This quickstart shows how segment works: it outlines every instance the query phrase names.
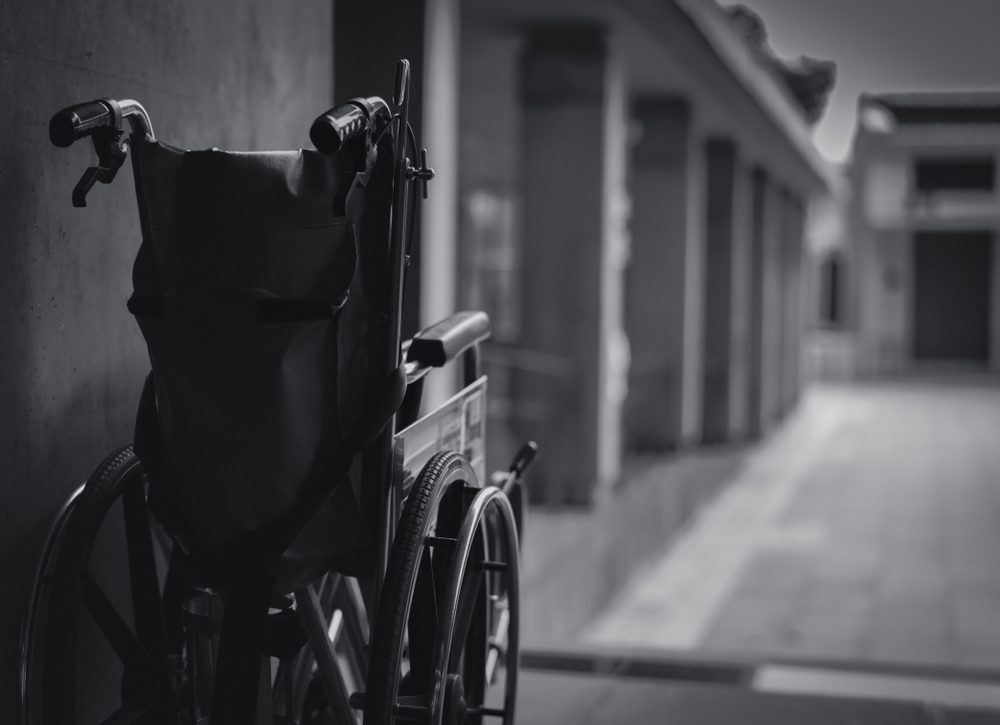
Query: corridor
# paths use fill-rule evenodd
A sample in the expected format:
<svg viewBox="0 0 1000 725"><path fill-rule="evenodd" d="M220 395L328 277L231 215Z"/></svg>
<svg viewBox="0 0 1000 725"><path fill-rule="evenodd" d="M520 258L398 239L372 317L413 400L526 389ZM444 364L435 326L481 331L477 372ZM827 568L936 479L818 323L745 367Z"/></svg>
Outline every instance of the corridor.
<svg viewBox="0 0 1000 725"><path fill-rule="evenodd" d="M683 531L662 558L641 572L587 632L590 643L618 647L637 647L754 659L802 659L1000 670L1000 387L995 378L932 378L811 388L794 414L746 460L731 483Z"/></svg>

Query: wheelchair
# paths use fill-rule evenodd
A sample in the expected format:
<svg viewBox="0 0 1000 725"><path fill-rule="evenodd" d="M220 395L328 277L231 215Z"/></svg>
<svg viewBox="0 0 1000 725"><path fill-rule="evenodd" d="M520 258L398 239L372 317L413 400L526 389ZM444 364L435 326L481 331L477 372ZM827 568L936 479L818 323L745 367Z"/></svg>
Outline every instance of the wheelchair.
<svg viewBox="0 0 1000 725"><path fill-rule="evenodd" d="M485 477L486 378L480 370L479 344L489 336L489 318L483 312L461 312L402 341L402 299L415 209L433 174L408 122L409 64L400 60L392 99L358 98L318 116L309 133L317 151L272 152L184 151L156 141L149 117L138 101L105 99L69 107L51 118L50 139L61 148L90 136L99 160L73 189L73 205L83 206L94 183L110 183L130 152L142 233L128 306L146 341L152 368L139 397L134 443L111 453L58 511L41 555L22 628L19 691L21 724L88 725L100 723L273 724L514 723L518 668L519 542L524 501L522 474L538 450L530 441L519 449L509 469ZM421 416L422 384L428 372L460 360L463 389L438 408Z"/></svg>

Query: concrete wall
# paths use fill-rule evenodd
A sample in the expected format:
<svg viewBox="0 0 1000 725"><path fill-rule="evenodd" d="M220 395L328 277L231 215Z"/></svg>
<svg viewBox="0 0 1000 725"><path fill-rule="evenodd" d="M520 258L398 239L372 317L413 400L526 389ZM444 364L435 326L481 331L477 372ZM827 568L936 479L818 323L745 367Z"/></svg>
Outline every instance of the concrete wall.
<svg viewBox="0 0 1000 725"><path fill-rule="evenodd" d="M0 476L0 570L6 589L0 606L0 721L13 721L18 630L30 572L53 512L111 448L130 442L138 390L148 364L139 333L124 304L131 290L130 269L140 239L130 169L123 169L114 185L94 188L87 209L72 209L69 193L94 154L86 143L67 150L53 148L46 137L49 116L63 106L104 96L136 98L147 106L159 137L181 147L294 148L308 144L308 123L332 102L332 3L296 3L291 0L139 3L26 1L0 3L0 139L0 186L3 263L0 267Z"/></svg>

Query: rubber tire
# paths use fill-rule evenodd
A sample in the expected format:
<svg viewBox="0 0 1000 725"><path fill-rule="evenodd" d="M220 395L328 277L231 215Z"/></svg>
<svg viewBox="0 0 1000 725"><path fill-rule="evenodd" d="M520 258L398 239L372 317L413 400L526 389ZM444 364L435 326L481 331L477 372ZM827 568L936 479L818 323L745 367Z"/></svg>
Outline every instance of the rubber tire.
<svg viewBox="0 0 1000 725"><path fill-rule="evenodd" d="M445 493L454 484L475 483L475 474L463 457L451 451L443 451L434 455L422 470L412 488L401 517L390 554L385 582L372 632L371 654L365 698L364 725L392 725L396 720L394 716L395 696L400 680L403 641L407 626L422 551L437 509Z"/></svg>
<svg viewBox="0 0 1000 725"><path fill-rule="evenodd" d="M78 643L77 630L78 618L83 607L83 585L92 548L98 533L110 508L121 496L127 485L141 485L134 477L142 476L141 465L131 446L126 446L108 455L91 476L79 497L67 522L62 542L54 553L51 574L52 587L44 620L44 655L42 663L41 720L42 725L75 725L79 722L76 710L76 676Z"/></svg>

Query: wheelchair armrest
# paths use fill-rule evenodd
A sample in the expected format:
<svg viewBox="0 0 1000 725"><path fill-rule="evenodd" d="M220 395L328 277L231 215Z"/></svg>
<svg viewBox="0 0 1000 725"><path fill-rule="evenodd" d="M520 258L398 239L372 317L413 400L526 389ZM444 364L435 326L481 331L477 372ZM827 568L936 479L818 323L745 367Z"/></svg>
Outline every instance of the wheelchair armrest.
<svg viewBox="0 0 1000 725"><path fill-rule="evenodd" d="M440 367L455 359L469 348L488 338L490 334L490 323L488 315L481 311L462 311L454 314L417 333L410 343L407 352L406 361L418 363L423 366Z"/></svg>

